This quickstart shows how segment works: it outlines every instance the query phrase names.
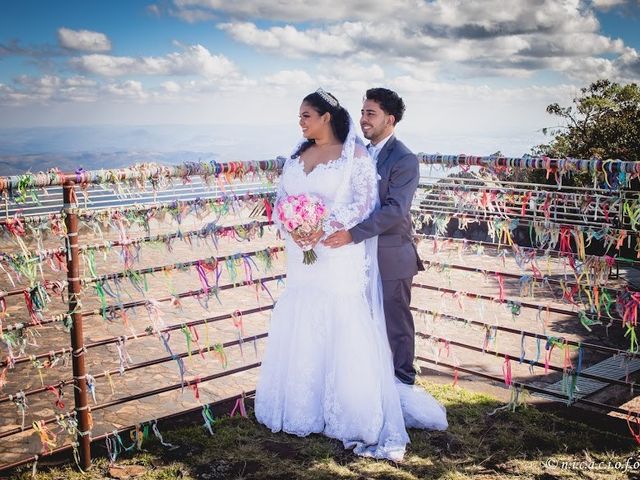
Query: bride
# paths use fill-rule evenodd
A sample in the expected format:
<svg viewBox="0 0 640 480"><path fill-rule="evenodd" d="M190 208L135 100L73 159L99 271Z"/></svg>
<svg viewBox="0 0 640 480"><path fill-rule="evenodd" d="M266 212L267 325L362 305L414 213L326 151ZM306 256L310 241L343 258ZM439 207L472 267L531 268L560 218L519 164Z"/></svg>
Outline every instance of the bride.
<svg viewBox="0 0 640 480"><path fill-rule="evenodd" d="M395 382L392 358L386 335L379 273L377 263L377 236L364 242L333 249L314 242L317 261L310 265L303 264L303 247L309 242L306 238L285 234L287 257L287 285L273 311L266 351L256 392L255 411L257 420L275 432L282 431L300 436L317 433L341 440L346 448L352 448L357 455L401 461L409 440L406 427L445 429L447 424L444 408L422 389ZM355 129L348 113L331 94L320 89L304 98L300 108L300 124L304 138L284 164L276 202L287 195L311 194L322 199L330 213L323 225L324 235L352 227L368 217L375 207L378 196L376 167Z"/></svg>

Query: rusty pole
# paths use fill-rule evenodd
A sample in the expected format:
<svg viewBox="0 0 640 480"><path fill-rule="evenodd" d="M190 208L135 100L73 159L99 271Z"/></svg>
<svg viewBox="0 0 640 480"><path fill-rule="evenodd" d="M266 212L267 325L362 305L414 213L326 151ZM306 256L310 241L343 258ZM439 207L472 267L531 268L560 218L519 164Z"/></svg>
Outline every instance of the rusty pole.
<svg viewBox="0 0 640 480"><path fill-rule="evenodd" d="M71 334L72 360L72 367L75 387L74 391L75 409L78 421L78 438L81 469L88 469L91 463L90 442L90 418L88 408L88 392L86 379L85 356L82 315L81 310L82 306L79 297L81 291L78 246L78 217L74 210L76 204L75 197L75 182L67 175L63 188L63 197L66 227L67 231L67 270L69 313L72 321Z"/></svg>

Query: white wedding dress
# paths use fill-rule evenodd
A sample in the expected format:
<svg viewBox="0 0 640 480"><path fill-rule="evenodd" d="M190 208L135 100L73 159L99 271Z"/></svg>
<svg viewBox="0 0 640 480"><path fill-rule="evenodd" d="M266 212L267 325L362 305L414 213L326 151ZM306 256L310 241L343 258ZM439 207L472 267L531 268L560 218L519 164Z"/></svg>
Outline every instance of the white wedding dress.
<svg viewBox="0 0 640 480"><path fill-rule="evenodd" d="M256 419L274 432L282 431L300 436L318 432L343 441L345 448L353 448L356 454L399 461L403 458L408 438L406 426L437 429L447 429L446 412L424 389L395 383L391 354L386 335L377 262L377 238L333 249L316 244L317 261L310 265L303 265L303 252L286 233L287 277L286 288L275 305L255 399ZM339 159L319 166L306 175L298 158L286 159L276 202L284 196L306 193L320 197L329 208L330 216L325 225L325 232L351 227L366 218L373 210L378 199L376 168L361 140L354 135L352 128Z"/></svg>

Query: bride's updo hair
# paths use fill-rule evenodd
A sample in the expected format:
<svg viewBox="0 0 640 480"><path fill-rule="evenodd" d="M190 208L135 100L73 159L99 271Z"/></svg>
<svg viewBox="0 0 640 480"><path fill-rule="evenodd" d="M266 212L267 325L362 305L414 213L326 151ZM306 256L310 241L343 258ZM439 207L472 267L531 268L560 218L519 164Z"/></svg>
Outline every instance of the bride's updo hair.
<svg viewBox="0 0 640 480"><path fill-rule="evenodd" d="M331 93L327 92L322 89L319 89L303 98L303 102L308 104L322 116L326 113L330 113L330 122L333 132L340 142L344 143L348 135L350 126L350 116L347 110L339 104L339 102ZM303 143L298 150L292 157L298 157L316 141L312 139Z"/></svg>

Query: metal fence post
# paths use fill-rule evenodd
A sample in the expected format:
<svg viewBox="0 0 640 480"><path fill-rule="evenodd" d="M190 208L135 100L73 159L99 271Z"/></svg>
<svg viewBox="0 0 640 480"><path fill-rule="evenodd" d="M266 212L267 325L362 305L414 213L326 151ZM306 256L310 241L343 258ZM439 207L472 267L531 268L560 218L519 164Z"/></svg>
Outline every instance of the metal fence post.
<svg viewBox="0 0 640 480"><path fill-rule="evenodd" d="M78 217L73 208L75 204L75 182L67 176L63 188L63 197L66 227L67 231L67 271L69 312L72 322L71 332L72 366L75 386L74 391L75 410L77 415L78 425L78 437L81 469L86 469L91 465L89 426L88 393L86 378L84 341L82 315L81 310L82 306L79 297L81 292L78 245Z"/></svg>

